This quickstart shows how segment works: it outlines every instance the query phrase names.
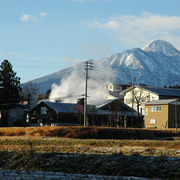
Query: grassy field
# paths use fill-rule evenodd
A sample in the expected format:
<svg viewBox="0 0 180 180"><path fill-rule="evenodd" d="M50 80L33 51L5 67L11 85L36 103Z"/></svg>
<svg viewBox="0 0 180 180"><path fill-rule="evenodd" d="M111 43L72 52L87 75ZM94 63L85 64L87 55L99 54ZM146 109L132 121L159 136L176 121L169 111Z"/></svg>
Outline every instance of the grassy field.
<svg viewBox="0 0 180 180"><path fill-rule="evenodd" d="M130 154L153 155L163 155L180 156L177 152L180 148L179 134L174 130L157 130L135 129L100 128L94 127L27 127L25 128L0 128L0 150L12 151L16 150L25 150L32 149L38 152L50 152L73 153L81 153L110 154L117 153Z"/></svg>
<svg viewBox="0 0 180 180"><path fill-rule="evenodd" d="M0 168L4 169L32 171L51 171L71 173L91 174L95 174L119 176L135 176L157 178L180 178L180 145L179 134L174 129L170 130L158 130L136 129L107 128L89 127L26 127L24 128L0 128Z"/></svg>

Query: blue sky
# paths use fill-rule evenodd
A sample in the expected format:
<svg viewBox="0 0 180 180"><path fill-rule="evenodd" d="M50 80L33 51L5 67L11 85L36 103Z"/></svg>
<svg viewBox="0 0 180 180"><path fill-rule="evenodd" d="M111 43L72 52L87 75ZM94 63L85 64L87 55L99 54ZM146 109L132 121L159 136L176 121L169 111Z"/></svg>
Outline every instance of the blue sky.
<svg viewBox="0 0 180 180"><path fill-rule="evenodd" d="M180 0L0 0L0 60L8 59L12 64L14 70L21 79L22 83L50 74L77 63L89 59L93 59L97 60L111 55L115 53L120 53L126 50L137 47L142 48L151 41L156 39L160 39L168 41L180 50L180 13L179 9L180 5Z"/></svg>

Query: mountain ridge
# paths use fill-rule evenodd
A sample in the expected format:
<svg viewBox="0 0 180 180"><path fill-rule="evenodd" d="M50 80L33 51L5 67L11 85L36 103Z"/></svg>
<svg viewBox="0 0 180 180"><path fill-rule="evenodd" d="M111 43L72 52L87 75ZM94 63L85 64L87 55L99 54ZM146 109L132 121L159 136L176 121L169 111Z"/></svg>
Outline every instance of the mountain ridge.
<svg viewBox="0 0 180 180"><path fill-rule="evenodd" d="M89 73L90 78L99 82L102 84L108 81L115 83L124 83L126 84L132 82L132 77L136 77L136 84L142 83L151 86L164 86L180 84L180 71L179 73L180 65L180 51L168 42L161 40L156 40L152 41L141 49L142 48L135 48L119 53L114 54L106 58L103 58L99 60L91 60L94 64L94 70ZM53 83L59 84L62 79L66 78L75 71L78 78L82 78L83 82L84 72L83 73L84 66L84 62L78 64L43 77L33 80L33 82L37 83L40 87L40 92L43 93L50 89Z"/></svg>

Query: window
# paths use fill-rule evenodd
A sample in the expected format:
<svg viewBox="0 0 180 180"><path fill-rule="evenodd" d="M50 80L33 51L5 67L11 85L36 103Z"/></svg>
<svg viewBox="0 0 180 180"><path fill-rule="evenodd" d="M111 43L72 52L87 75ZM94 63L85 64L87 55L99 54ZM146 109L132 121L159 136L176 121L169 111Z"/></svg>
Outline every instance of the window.
<svg viewBox="0 0 180 180"><path fill-rule="evenodd" d="M109 89L113 89L111 84L109 87Z"/></svg>
<svg viewBox="0 0 180 180"><path fill-rule="evenodd" d="M46 114L46 107L41 107L41 114Z"/></svg>
<svg viewBox="0 0 180 180"><path fill-rule="evenodd" d="M128 104L132 101L130 99L126 99L126 103Z"/></svg>
<svg viewBox="0 0 180 180"><path fill-rule="evenodd" d="M156 124L156 119L150 119L150 124Z"/></svg>
<svg viewBox="0 0 180 180"><path fill-rule="evenodd" d="M151 109L151 111L162 111L162 106L152 106Z"/></svg>
<svg viewBox="0 0 180 180"><path fill-rule="evenodd" d="M145 108L145 115L148 115L148 108Z"/></svg>

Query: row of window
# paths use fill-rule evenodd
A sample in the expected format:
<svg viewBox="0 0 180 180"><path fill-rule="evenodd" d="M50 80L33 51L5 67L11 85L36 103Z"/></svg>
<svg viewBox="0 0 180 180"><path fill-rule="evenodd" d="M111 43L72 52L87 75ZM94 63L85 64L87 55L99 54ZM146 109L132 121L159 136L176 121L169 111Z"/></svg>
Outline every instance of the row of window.
<svg viewBox="0 0 180 180"><path fill-rule="evenodd" d="M162 106L151 106L151 111L162 111Z"/></svg>
<svg viewBox="0 0 180 180"><path fill-rule="evenodd" d="M153 112L163 111L162 110L162 106L151 106L151 107L150 111ZM145 115L148 115L148 108L146 108L145 111Z"/></svg>

